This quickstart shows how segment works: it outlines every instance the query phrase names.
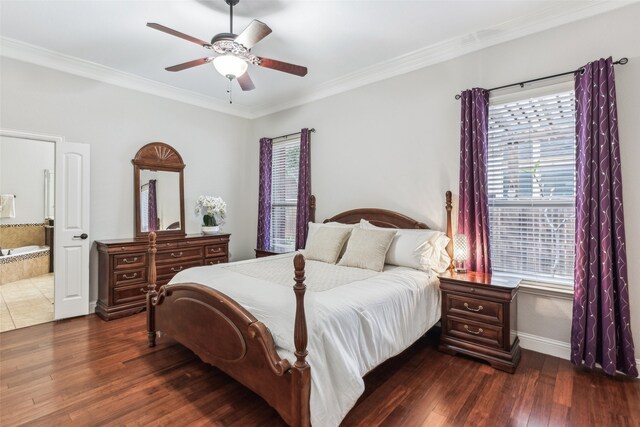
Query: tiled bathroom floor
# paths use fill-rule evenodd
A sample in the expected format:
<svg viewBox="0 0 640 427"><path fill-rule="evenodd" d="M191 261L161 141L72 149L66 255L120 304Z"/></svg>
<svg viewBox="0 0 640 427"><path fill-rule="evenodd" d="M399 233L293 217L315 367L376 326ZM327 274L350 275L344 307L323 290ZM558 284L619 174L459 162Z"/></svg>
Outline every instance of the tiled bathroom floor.
<svg viewBox="0 0 640 427"><path fill-rule="evenodd" d="M47 322L53 321L54 317L54 278L53 273L48 274L5 284L0 285L0 332Z"/></svg>

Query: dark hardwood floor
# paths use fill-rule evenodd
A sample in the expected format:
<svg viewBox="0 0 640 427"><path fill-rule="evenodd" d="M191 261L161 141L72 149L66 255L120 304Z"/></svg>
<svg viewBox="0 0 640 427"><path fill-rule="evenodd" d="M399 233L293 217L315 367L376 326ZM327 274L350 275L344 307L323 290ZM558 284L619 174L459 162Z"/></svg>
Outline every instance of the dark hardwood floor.
<svg viewBox="0 0 640 427"><path fill-rule="evenodd" d="M0 425L143 425L284 426L283 422L271 408L257 396L216 369L201 362L188 349L162 338L154 349L146 348L145 315L141 314L105 323L94 315L0 333ZM437 351L437 330L422 338L408 351L382 365L366 377L366 392L344 421L343 425L428 426L640 426L640 381L619 377L611 378L599 373L574 368L566 361L525 350L519 367L514 375L494 370L487 365L469 358L448 356Z"/></svg>

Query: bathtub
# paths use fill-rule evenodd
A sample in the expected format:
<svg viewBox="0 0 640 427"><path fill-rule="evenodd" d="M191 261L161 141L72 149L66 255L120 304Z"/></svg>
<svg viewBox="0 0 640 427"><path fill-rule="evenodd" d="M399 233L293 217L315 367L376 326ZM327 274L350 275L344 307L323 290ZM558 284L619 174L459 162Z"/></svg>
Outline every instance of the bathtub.
<svg viewBox="0 0 640 427"><path fill-rule="evenodd" d="M49 264L50 250L49 246L41 246L34 245L15 248L5 248L1 249L0 264L0 284L10 283L12 282L46 274L49 272Z"/></svg>
<svg viewBox="0 0 640 427"><path fill-rule="evenodd" d="M26 246L17 248L5 249L1 249L1 254L0 256L5 257L11 258L16 256L42 252L49 251L49 246L41 246L34 245L30 246Z"/></svg>

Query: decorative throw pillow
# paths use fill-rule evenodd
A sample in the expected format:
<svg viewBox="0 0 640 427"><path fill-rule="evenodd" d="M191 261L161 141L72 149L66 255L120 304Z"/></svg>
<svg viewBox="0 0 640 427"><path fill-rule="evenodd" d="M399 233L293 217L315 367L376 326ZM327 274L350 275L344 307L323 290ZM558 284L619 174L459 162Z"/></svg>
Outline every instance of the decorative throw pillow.
<svg viewBox="0 0 640 427"><path fill-rule="evenodd" d="M320 227L315 233L311 241L304 250L304 255L306 259L320 261L334 264L338 258L342 248L352 232L352 228L348 227Z"/></svg>
<svg viewBox="0 0 640 427"><path fill-rule="evenodd" d="M382 271L384 266L386 254L393 239L397 232L395 229L370 229L354 228L347 244L347 248L343 256L338 265L368 269L376 271Z"/></svg>
<svg viewBox="0 0 640 427"><path fill-rule="evenodd" d="M352 229L360 224L344 224L336 222L330 222L325 224L321 223L317 223L309 222L308 226L308 232L306 241L305 248L308 248L312 242L314 237L316 233L319 229L328 227Z"/></svg>
<svg viewBox="0 0 640 427"><path fill-rule="evenodd" d="M430 269L440 273L446 270L450 264L450 259L446 249L449 239L444 232L426 229L398 229L397 233L392 242L386 256L385 263L388 264L402 266L427 271ZM365 220L361 220L360 227L367 229L386 230L372 224Z"/></svg>

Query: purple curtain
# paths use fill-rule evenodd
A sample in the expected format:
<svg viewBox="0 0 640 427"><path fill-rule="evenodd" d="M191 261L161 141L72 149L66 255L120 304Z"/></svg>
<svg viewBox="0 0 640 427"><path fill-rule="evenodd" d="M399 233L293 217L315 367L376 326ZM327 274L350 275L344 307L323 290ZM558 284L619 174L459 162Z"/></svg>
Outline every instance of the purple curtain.
<svg viewBox="0 0 640 427"><path fill-rule="evenodd" d="M461 97L461 116L459 203L458 216L458 233L466 235L469 245L469 257L465 264L466 268L473 271L491 273L489 238L488 195L487 180L488 138L488 114L489 96L486 90L477 88L462 92Z"/></svg>
<svg viewBox="0 0 640 427"><path fill-rule="evenodd" d="M297 250L305 247L308 230L308 224L310 220L310 203L311 191L310 168L310 133L309 129L305 128L301 132L299 170L296 227L296 244L295 249Z"/></svg>
<svg viewBox="0 0 640 427"><path fill-rule="evenodd" d="M148 187L148 231L157 231L157 208L156 185L157 180L153 179L149 180Z"/></svg>
<svg viewBox="0 0 640 427"><path fill-rule="evenodd" d="M268 138L260 138L260 145L259 174L259 198L258 215L257 246L258 249L270 249L270 231L271 209L271 183L272 161L272 141Z"/></svg>
<svg viewBox="0 0 640 427"><path fill-rule="evenodd" d="M575 78L577 158L576 231L573 318L572 324L571 355L572 362L577 365L584 364L592 369L598 362L607 374L613 375L618 370L630 376L639 376L635 360L630 318L622 195L621 161L619 147L614 69L612 58L587 64L583 73L578 73Z"/></svg>

